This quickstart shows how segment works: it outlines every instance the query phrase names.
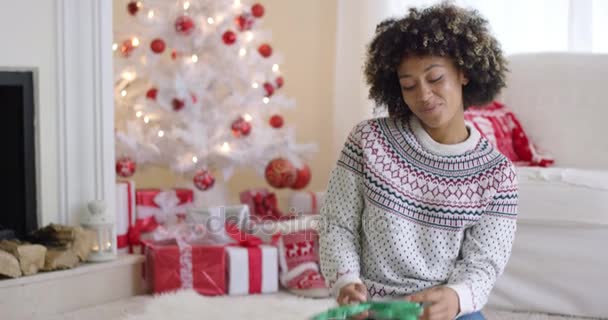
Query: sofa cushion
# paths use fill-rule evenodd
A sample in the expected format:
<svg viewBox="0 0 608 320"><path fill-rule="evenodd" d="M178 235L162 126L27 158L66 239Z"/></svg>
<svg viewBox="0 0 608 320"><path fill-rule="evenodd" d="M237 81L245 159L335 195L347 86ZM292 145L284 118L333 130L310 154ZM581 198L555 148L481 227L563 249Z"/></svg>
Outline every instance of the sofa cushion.
<svg viewBox="0 0 608 320"><path fill-rule="evenodd" d="M601 225L608 226L608 171L565 168L559 168L517 167L519 183L519 208L518 221L530 223L540 223L546 225L590 225L597 226Z"/></svg>
<svg viewBox="0 0 608 320"><path fill-rule="evenodd" d="M491 308L502 309L524 312L539 312L581 316L596 319L605 318L608 313L605 289L608 285L606 274L608 267L608 255L603 254L608 238L608 227L584 225L551 225L535 224L519 221L511 256L502 276L498 280L493 289L487 305ZM544 317L530 317L526 319L549 319ZM559 319L571 319L565 317Z"/></svg>
<svg viewBox="0 0 608 320"><path fill-rule="evenodd" d="M519 165L526 165L547 167L553 163L553 159L547 155L543 155L536 151L536 147L532 144L516 116L506 107L502 104L497 102L493 102L485 106L472 106L466 109L464 116L466 120L472 123L481 133L485 137L502 153L512 161Z"/></svg>

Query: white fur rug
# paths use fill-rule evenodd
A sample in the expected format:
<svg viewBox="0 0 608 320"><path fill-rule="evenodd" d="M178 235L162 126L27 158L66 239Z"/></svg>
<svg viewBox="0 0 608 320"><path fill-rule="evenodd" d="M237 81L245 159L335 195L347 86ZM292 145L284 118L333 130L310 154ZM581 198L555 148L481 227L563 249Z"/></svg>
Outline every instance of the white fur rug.
<svg viewBox="0 0 608 320"><path fill-rule="evenodd" d="M165 295L157 297L153 303L147 304L143 313L126 317L124 320L160 320L175 319L192 320L209 319L286 320L304 320L317 313L322 312L336 304L330 299L314 299L302 298L286 293L267 295L254 295L243 297L233 297L229 296L219 297L203 297L192 291L183 291L172 295Z"/></svg>
<svg viewBox="0 0 608 320"><path fill-rule="evenodd" d="M192 291L181 291L176 293L157 296L141 296L104 305L85 309L53 317L45 317L44 320L103 320L113 319L120 320L177 320L226 319L235 320L239 319L254 320L305 320L317 313L336 305L332 299L314 299L302 298L283 292L267 295L258 295L235 297L226 296L218 297L207 297L199 295ZM488 320L582 320L582 318L568 317L534 313L518 313L489 310L485 310L484 314Z"/></svg>

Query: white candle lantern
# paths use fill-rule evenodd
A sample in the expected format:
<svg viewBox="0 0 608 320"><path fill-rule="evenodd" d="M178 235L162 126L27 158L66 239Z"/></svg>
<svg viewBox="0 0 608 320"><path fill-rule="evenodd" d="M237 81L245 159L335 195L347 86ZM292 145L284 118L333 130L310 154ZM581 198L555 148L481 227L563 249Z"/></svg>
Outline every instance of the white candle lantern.
<svg viewBox="0 0 608 320"><path fill-rule="evenodd" d="M88 210L82 217L81 224L85 229L93 231L94 235L94 240L92 245L91 252L87 260L93 262L106 261L115 259L117 257L116 238L116 229L114 219L111 215L106 214L106 203L100 200L95 200L88 203Z"/></svg>

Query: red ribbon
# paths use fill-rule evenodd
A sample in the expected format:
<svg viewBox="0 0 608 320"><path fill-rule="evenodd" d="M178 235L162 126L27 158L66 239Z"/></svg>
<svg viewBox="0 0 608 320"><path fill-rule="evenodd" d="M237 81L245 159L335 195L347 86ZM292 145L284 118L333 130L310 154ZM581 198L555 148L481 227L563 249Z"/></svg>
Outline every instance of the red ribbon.
<svg viewBox="0 0 608 320"><path fill-rule="evenodd" d="M226 223L226 232L231 238L237 242L238 246L245 247L256 247L264 243L259 237L252 234L245 232L238 228L237 224L231 223Z"/></svg>
<svg viewBox="0 0 608 320"><path fill-rule="evenodd" d="M270 244L274 246L276 246L281 237L281 233L280 232L276 232L271 238L271 240Z"/></svg>
<svg viewBox="0 0 608 320"><path fill-rule="evenodd" d="M146 233L154 231L159 225L154 217L149 217L144 219L137 219L134 225L129 226L127 235L121 236L118 237L118 243L121 243L121 241L129 245L129 253L133 253L133 247L135 246L142 245L141 236L142 233Z"/></svg>
<svg viewBox="0 0 608 320"><path fill-rule="evenodd" d="M275 194L271 193L265 194L259 192L252 196L254 207L254 214L263 219L279 220L282 216L281 212L278 208L278 201Z"/></svg>
<svg viewBox="0 0 608 320"><path fill-rule="evenodd" d="M136 222L135 226L139 231L143 233L152 232L160 225L154 216L149 216L151 217L137 219Z"/></svg>
<svg viewBox="0 0 608 320"><path fill-rule="evenodd" d="M133 214L133 207L134 207L131 195L132 193L132 184L127 182L128 204L128 221L129 225L128 230L126 235L121 235L117 237L117 247L121 248L127 246L128 246L128 251L130 254L134 253L134 246L141 245L141 232L148 232L154 230L158 225L153 217L146 219L137 219L135 225L132 224Z"/></svg>
<svg viewBox="0 0 608 320"><path fill-rule="evenodd" d="M125 247L129 245L128 236L128 234L124 235L118 235L117 238L117 248L121 248ZM130 247L129 249L129 253L132 253Z"/></svg>
<svg viewBox="0 0 608 320"><path fill-rule="evenodd" d="M132 183L126 182L127 186L128 210L128 223L129 227L126 235L121 235L117 237L117 247L121 248L129 245L128 252L132 254L134 245L139 244L139 234L137 234L137 243L135 243L131 240L133 237L132 222L133 214L132 191Z"/></svg>
<svg viewBox="0 0 608 320"><path fill-rule="evenodd" d="M127 240L130 246L131 246L130 250L132 251L132 246L138 245L142 244L141 239L141 231L140 227L136 224L129 227L127 236Z"/></svg>
<svg viewBox="0 0 608 320"><path fill-rule="evenodd" d="M127 192L128 206L127 210L128 216L128 223L130 229L133 214L132 211L131 185L131 183L127 181L119 181L119 183L125 183L127 186ZM128 236L128 232L127 234L121 235L117 235L117 241L116 239L117 248L121 248L125 247L129 245ZM129 253L133 253L130 247L129 249Z"/></svg>
<svg viewBox="0 0 608 320"><path fill-rule="evenodd" d="M262 292L262 251L260 247L256 247L252 248L248 248L249 272L249 292L253 294Z"/></svg>
<svg viewBox="0 0 608 320"><path fill-rule="evenodd" d="M145 206L158 207L157 203L154 200L156 195L164 190L158 189L137 189L136 197L137 199L136 201L137 205ZM183 188L176 188L172 190L174 190L176 195L180 200L180 204L193 202L193 194L192 190Z"/></svg>
<svg viewBox="0 0 608 320"><path fill-rule="evenodd" d="M238 246L246 248L248 251L249 273L249 293L253 294L262 292L262 250L259 246L264 243L260 238L254 235L246 233L241 230L234 224L226 224L226 231L230 237L236 241Z"/></svg>
<svg viewBox="0 0 608 320"><path fill-rule="evenodd" d="M311 198L312 203L311 204L311 214L317 214L317 200L316 193L314 192L308 192Z"/></svg>

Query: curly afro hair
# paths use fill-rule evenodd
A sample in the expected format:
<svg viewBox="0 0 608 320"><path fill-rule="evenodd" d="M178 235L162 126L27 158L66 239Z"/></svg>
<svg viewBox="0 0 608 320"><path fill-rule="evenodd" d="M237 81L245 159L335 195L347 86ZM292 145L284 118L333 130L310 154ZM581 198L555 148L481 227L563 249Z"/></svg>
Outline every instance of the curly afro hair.
<svg viewBox="0 0 608 320"><path fill-rule="evenodd" d="M403 58L409 55L420 56L431 55L451 58L469 80L468 84L463 87L463 102L465 109L472 105L482 105L492 101L505 85L506 62L499 44L488 30L488 22L477 11L461 8L444 1L439 4L420 10L412 7L406 16L400 19L386 19L378 25L373 39L368 47L364 71L367 82L370 86L369 97L376 102L376 111L387 109L389 116L409 118L411 112L403 99L397 73L397 69Z"/></svg>

